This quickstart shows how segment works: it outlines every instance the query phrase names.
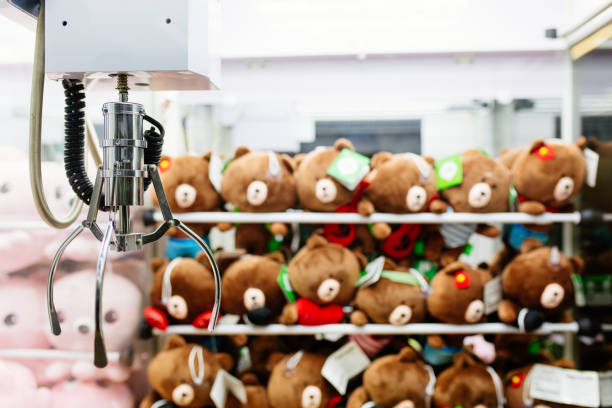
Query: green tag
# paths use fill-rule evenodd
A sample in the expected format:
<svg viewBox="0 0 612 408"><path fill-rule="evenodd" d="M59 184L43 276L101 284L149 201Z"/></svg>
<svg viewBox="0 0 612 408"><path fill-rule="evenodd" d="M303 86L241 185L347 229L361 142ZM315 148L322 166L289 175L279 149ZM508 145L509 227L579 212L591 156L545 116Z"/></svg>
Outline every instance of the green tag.
<svg viewBox="0 0 612 408"><path fill-rule="evenodd" d="M585 291L583 282L581 276L577 274L572 274L571 278L574 285L575 298L575 302L576 306L581 307L585 306L586 304Z"/></svg>
<svg viewBox="0 0 612 408"><path fill-rule="evenodd" d="M280 250L283 241L283 237L281 236L273 236L269 239L268 244L268 252L270 253L275 252ZM265 223L265 226L269 233L270 231L271 223Z"/></svg>
<svg viewBox="0 0 612 408"><path fill-rule="evenodd" d="M419 353L422 353L422 347L421 345L416 339L412 338L408 338L407 341L408 345L412 348Z"/></svg>
<svg viewBox="0 0 612 408"><path fill-rule="evenodd" d="M587 304L591 306L608 306L612 305L612 274L598 274L596 275L588 275L583 277L585 291Z"/></svg>
<svg viewBox="0 0 612 408"><path fill-rule="evenodd" d="M461 159L460 153L435 162L436 180L438 189L441 190L461 184L463 179Z"/></svg>
<svg viewBox="0 0 612 408"><path fill-rule="evenodd" d="M327 170L327 174L335 178L338 182L351 191L354 190L369 171L369 167L370 159L365 156L346 148L344 148Z"/></svg>
<svg viewBox="0 0 612 408"><path fill-rule="evenodd" d="M279 274L277 281L285 296L289 302L296 302L296 297L289 280L288 273L288 269L287 265L283 265Z"/></svg>
<svg viewBox="0 0 612 408"><path fill-rule="evenodd" d="M423 259L414 261L412 266L418 272L425 276L430 283L437 271L435 264L433 262Z"/></svg>
<svg viewBox="0 0 612 408"><path fill-rule="evenodd" d="M381 276L382 277L390 280L394 282L419 286L420 284L419 280L412 274L408 272L393 271L389 271L383 270Z"/></svg>
<svg viewBox="0 0 612 408"><path fill-rule="evenodd" d="M420 239L416 241L414 245L413 250L414 255L418 256L422 256L424 253L424 249L425 245L423 241L423 240Z"/></svg>
<svg viewBox="0 0 612 408"><path fill-rule="evenodd" d="M463 251L463 254L468 255L470 255L473 249L473 245L471 243L467 243Z"/></svg>
<svg viewBox="0 0 612 408"><path fill-rule="evenodd" d="M517 202L518 194L514 186L512 185L510 186L509 199L509 208L511 212L517 211Z"/></svg>
<svg viewBox="0 0 612 408"><path fill-rule="evenodd" d="M536 355L540 353L541 347L542 346L540 342L536 340L532 340L528 345L528 353L532 355Z"/></svg>

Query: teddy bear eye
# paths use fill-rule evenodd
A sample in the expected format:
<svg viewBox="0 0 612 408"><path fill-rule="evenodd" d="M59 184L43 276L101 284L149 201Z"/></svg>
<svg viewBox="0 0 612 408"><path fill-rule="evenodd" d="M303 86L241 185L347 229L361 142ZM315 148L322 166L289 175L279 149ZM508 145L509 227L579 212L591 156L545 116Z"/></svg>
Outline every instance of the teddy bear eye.
<svg viewBox="0 0 612 408"><path fill-rule="evenodd" d="M495 184L491 184L491 188L494 189L498 186Z"/></svg>
<svg viewBox="0 0 612 408"><path fill-rule="evenodd" d="M113 323L117 321L118 319L118 313L114 310L110 310L105 313L104 320L108 323Z"/></svg>
<svg viewBox="0 0 612 408"><path fill-rule="evenodd" d="M63 311L57 311L57 317L59 322L62 323L65 321L65 316Z"/></svg>
<svg viewBox="0 0 612 408"><path fill-rule="evenodd" d="M14 326L18 321L17 315L13 313L9 313L4 319L4 324L7 326Z"/></svg>
<svg viewBox="0 0 612 408"><path fill-rule="evenodd" d="M9 192L10 192L11 188L10 184L8 182L6 183L0 184L0 193L5 194Z"/></svg>

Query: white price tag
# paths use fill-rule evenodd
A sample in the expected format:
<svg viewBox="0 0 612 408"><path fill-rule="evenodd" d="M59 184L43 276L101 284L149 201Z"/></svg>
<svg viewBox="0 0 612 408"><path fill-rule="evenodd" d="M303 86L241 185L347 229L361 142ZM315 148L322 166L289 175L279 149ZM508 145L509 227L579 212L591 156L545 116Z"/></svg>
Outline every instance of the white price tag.
<svg viewBox="0 0 612 408"><path fill-rule="evenodd" d="M491 280L485 284L483 294L483 298L485 306L485 314L490 314L498 310L499 304L501 303L503 296L503 291L502 287L501 274Z"/></svg>
<svg viewBox="0 0 612 408"><path fill-rule="evenodd" d="M382 255L367 264L365 268L365 274L361 276L355 285L357 287L366 287L370 286L374 284L379 280L383 270L385 258Z"/></svg>
<svg viewBox="0 0 612 408"><path fill-rule="evenodd" d="M223 162L218 154L214 152L210 156L208 175L209 173L209 180L215 189L219 194L221 191L221 185L223 174L222 176L223 170Z"/></svg>
<svg viewBox="0 0 612 408"><path fill-rule="evenodd" d="M220 369L217 374L209 395L217 408L224 408L227 400L228 392L231 392L241 403L245 404L247 401L246 391L241 381L224 370Z"/></svg>
<svg viewBox="0 0 612 408"><path fill-rule="evenodd" d="M596 182L598 166L599 162L599 154L588 148L584 148L584 156L586 163L586 175L585 182L588 186L592 187L596 187Z"/></svg>
<svg viewBox="0 0 612 408"><path fill-rule="evenodd" d="M605 372L600 372L599 375L600 400L600 405L603 407L612 407L612 371L607 371Z"/></svg>
<svg viewBox="0 0 612 408"><path fill-rule="evenodd" d="M563 404L596 408L599 407L600 395L598 373L593 371L581 371L556 367L548 365L535 364L530 373L531 379L529 394L531 398Z"/></svg>
<svg viewBox="0 0 612 408"><path fill-rule="evenodd" d="M341 395L345 394L349 380L360 373L368 367L370 363L369 359L362 349L353 341L349 341L348 343L333 353L327 358L321 371L321 373Z"/></svg>
<svg viewBox="0 0 612 408"><path fill-rule="evenodd" d="M239 315L231 314L226 314L222 316L221 316L218 321L218 325L233 325L237 324L240 320L240 316Z"/></svg>

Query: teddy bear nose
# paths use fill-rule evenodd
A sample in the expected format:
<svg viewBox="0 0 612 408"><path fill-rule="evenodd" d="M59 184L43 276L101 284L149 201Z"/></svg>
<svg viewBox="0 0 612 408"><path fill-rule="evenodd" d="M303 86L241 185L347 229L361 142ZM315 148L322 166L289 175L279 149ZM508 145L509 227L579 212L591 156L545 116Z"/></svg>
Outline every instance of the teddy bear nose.
<svg viewBox="0 0 612 408"><path fill-rule="evenodd" d="M79 333L84 334L88 334L89 332L89 327L87 326L88 325L82 324L78 326L78 329Z"/></svg>

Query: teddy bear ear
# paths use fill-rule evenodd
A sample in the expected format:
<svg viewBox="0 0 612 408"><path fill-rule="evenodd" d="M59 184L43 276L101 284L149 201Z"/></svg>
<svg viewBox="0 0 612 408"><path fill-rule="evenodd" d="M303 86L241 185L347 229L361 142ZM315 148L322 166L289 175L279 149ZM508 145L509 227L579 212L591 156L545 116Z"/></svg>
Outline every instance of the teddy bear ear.
<svg viewBox="0 0 612 408"><path fill-rule="evenodd" d="M589 137L587 143L587 147L597 152L598 151L601 144L601 143L597 138L593 137Z"/></svg>
<svg viewBox="0 0 612 408"><path fill-rule="evenodd" d="M573 360L565 358L562 358L551 363L551 365L555 366L556 367L570 369L574 369L576 368L576 364Z"/></svg>
<svg viewBox="0 0 612 408"><path fill-rule="evenodd" d="M348 139L344 138L341 138L336 140L334 144L334 148L339 151L340 151L346 148L347 149L354 151L355 149L353 145Z"/></svg>
<svg viewBox="0 0 612 408"><path fill-rule="evenodd" d="M460 352L455 355L453 359L453 366L459 368L460 368L472 366L478 365L477 364L473 358L466 352Z"/></svg>
<svg viewBox="0 0 612 408"><path fill-rule="evenodd" d="M210 159L212 155L212 151L209 151L205 153L202 157L202 159L206 161L210 161Z"/></svg>
<svg viewBox="0 0 612 408"><path fill-rule="evenodd" d="M584 268L584 260L578 257L573 256L569 258L570 263L571 263L574 270L574 273L579 274L581 274Z"/></svg>
<svg viewBox="0 0 612 408"><path fill-rule="evenodd" d="M266 370L268 371L272 371L272 370L285 356L285 354L278 352L272 352L269 356L266 365Z"/></svg>
<svg viewBox="0 0 612 408"><path fill-rule="evenodd" d="M454 261L439 272L449 275L453 275L458 271L466 269L466 267L462 262L458 261Z"/></svg>
<svg viewBox="0 0 612 408"><path fill-rule="evenodd" d="M529 153L533 153L541 146L545 144L545 142L543 139L537 138L539 139L534 140L531 145L529 149Z"/></svg>
<svg viewBox="0 0 612 408"><path fill-rule="evenodd" d="M286 259L284 254L280 251L276 251L274 252L268 253L262 256L264 256L264 257L274 261L282 264L286 262Z"/></svg>
<svg viewBox="0 0 612 408"><path fill-rule="evenodd" d="M243 256L248 253L243 249L237 249L233 251L215 251L215 260L216 260L220 270L223 272L232 264ZM208 263L205 258L203 262Z"/></svg>
<svg viewBox="0 0 612 408"><path fill-rule="evenodd" d="M539 239L535 238L528 238L523 241L523 242L521 246L521 253L526 253L534 250L543 246L543 245Z"/></svg>
<svg viewBox="0 0 612 408"><path fill-rule="evenodd" d="M155 257L156 258L152 258L149 264L150 268L154 275L166 262L163 259Z"/></svg>
<svg viewBox="0 0 612 408"><path fill-rule="evenodd" d="M195 258L196 261L201 264L209 270L211 270L211 268L207 255L203 252L201 252L197 254Z"/></svg>
<svg viewBox="0 0 612 408"><path fill-rule="evenodd" d="M176 335L174 335L168 339L164 347L164 350L169 350L185 346L187 344L185 340L182 336Z"/></svg>
<svg viewBox="0 0 612 408"><path fill-rule="evenodd" d="M234 158L236 159L250 152L250 150L248 147L244 146L240 146L238 147L237 147L234 153Z"/></svg>
<svg viewBox="0 0 612 408"><path fill-rule="evenodd" d="M384 262L384 267L383 267L385 270L396 271L398 270L398 266L396 262L395 263L392 259L385 257Z"/></svg>
<svg viewBox="0 0 612 408"><path fill-rule="evenodd" d="M289 155L285 154L280 154L280 159L281 163L285 166L286 170L291 174L293 174L296 168L295 162L294 161Z"/></svg>
<svg viewBox="0 0 612 408"><path fill-rule="evenodd" d="M417 353L413 348L409 347L404 347L400 350L399 355L400 361L405 363L410 362L417 361L418 357Z"/></svg>
<svg viewBox="0 0 612 408"><path fill-rule="evenodd" d="M328 243L324 236L317 233L313 233L308 239L306 243L306 247L309 249L313 249L327 245Z"/></svg>
<svg viewBox="0 0 612 408"><path fill-rule="evenodd" d="M231 371L233 367L234 363L234 359L233 358L230 354L224 353L216 353L214 356L223 369L227 371Z"/></svg>
<svg viewBox="0 0 612 408"><path fill-rule="evenodd" d="M584 150L587 146L587 140L584 136L580 136L576 143L576 145L579 149Z"/></svg>
<svg viewBox="0 0 612 408"><path fill-rule="evenodd" d="M422 155L421 157L432 167L436 166L435 165L435 159L433 157L426 155Z"/></svg>
<svg viewBox="0 0 612 408"><path fill-rule="evenodd" d="M352 250L353 253L357 259L362 269L363 269L367 266L368 262L368 261L365 255L359 250Z"/></svg>
<svg viewBox="0 0 612 408"><path fill-rule="evenodd" d="M296 170L301 165L306 155L305 153L300 153L293 156L293 160Z"/></svg>
<svg viewBox="0 0 612 408"><path fill-rule="evenodd" d="M384 152L379 152L373 155L370 164L373 169L374 169L380 166L391 159L393 155L389 152L383 151Z"/></svg>
<svg viewBox="0 0 612 408"><path fill-rule="evenodd" d="M248 386L249 385L254 386L259 385L259 382L257 377L252 373L248 373L243 375L240 379L243 384Z"/></svg>

